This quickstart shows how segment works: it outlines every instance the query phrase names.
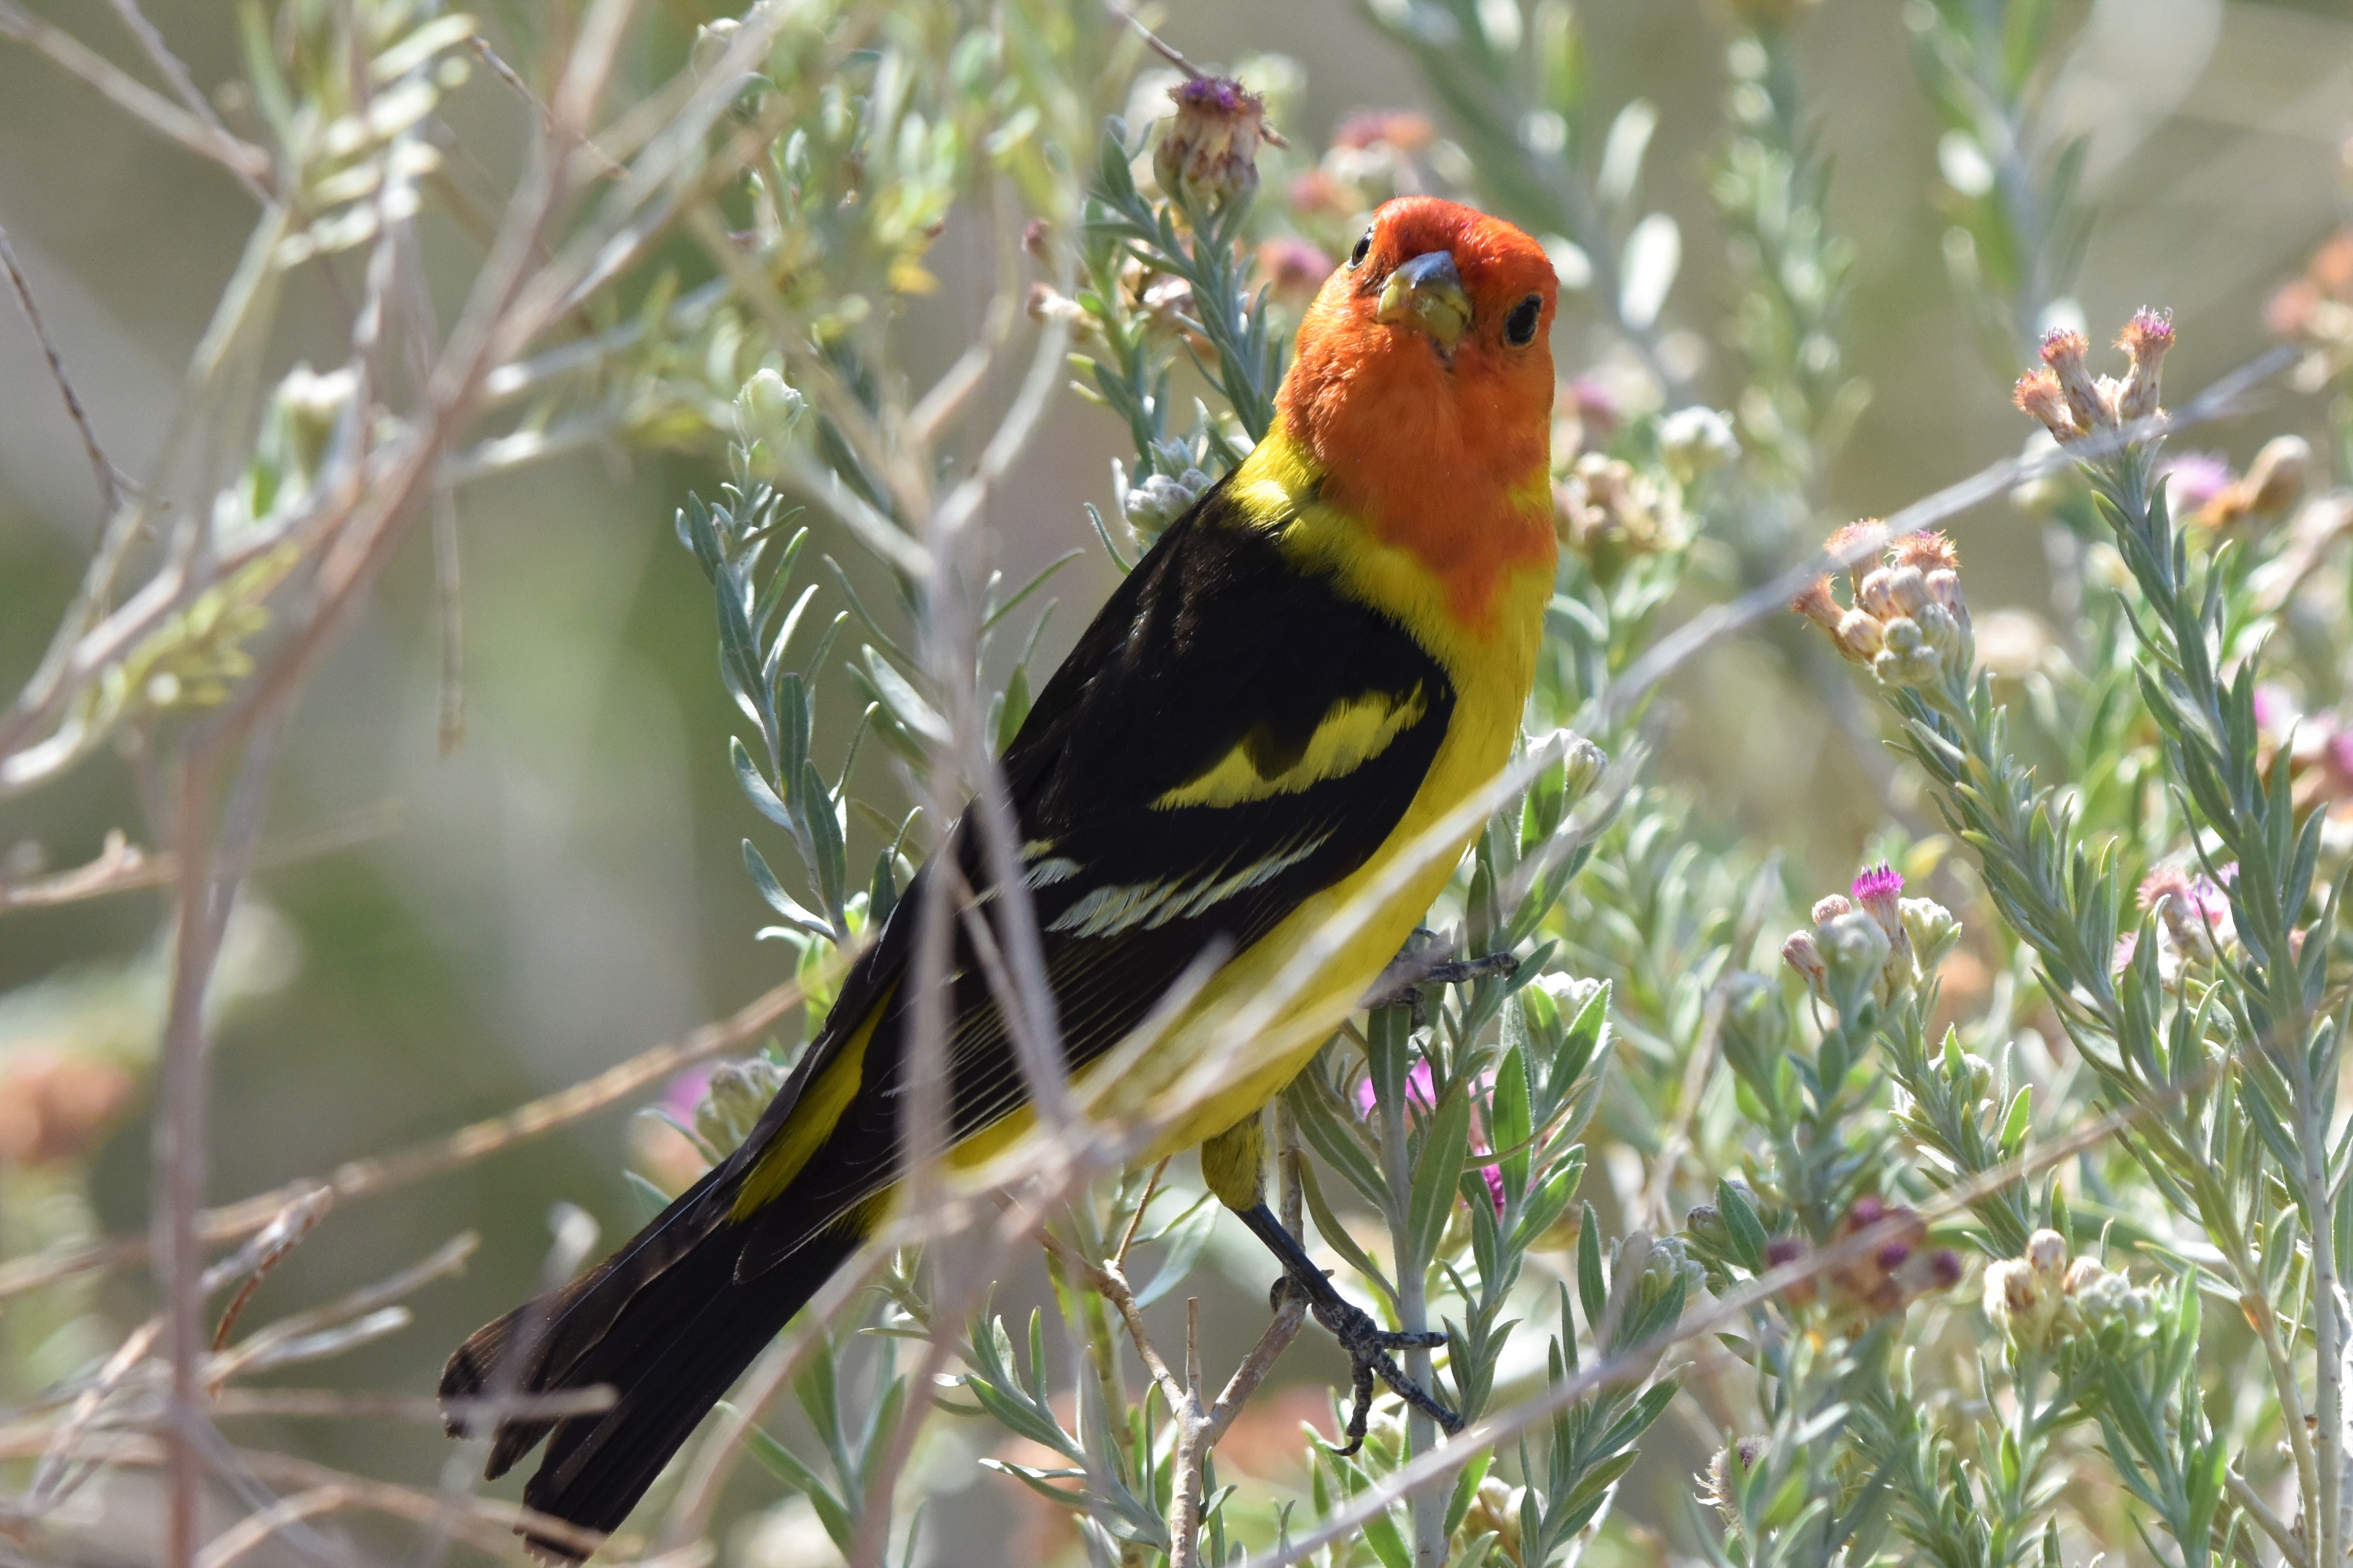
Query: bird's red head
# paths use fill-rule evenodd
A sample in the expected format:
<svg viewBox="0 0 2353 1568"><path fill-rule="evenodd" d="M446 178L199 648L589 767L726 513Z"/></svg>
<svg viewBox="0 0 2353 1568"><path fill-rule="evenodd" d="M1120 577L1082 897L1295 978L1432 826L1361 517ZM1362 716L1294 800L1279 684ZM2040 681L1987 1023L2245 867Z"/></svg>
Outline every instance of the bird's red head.
<svg viewBox="0 0 2353 1568"><path fill-rule="evenodd" d="M1277 399L1284 435L1302 444L1324 476L1323 499L1365 519L1378 537L1407 547L1470 591L1502 566L1548 554L1553 543L1548 512L1525 517L1546 476L1555 373L1548 343L1558 290L1554 268L1539 244L1514 226L1458 204L1411 196L1381 205L1344 266L1324 283L1303 321L1295 360Z"/></svg>

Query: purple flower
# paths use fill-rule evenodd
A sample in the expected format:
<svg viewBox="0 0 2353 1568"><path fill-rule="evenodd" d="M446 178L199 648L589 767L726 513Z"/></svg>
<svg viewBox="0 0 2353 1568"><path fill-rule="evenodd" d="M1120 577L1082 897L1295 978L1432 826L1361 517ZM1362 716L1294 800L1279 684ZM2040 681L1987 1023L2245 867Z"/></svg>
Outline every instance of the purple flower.
<svg viewBox="0 0 2353 1568"><path fill-rule="evenodd" d="M697 1108L707 1095L712 1076L718 1063L707 1062L685 1069L670 1079L664 1089L658 1103L659 1108L682 1123L691 1126Z"/></svg>
<svg viewBox="0 0 2353 1568"><path fill-rule="evenodd" d="M1869 909L1874 899L1894 899L1900 895L1904 885L1903 875L1883 861L1878 867L1867 868L1856 877L1852 885L1852 894L1855 901Z"/></svg>
<svg viewBox="0 0 2353 1568"><path fill-rule="evenodd" d="M2260 733L2276 738L2297 721L2301 715L2294 696L2284 688L2276 683L2266 682L2256 685L2253 699L2253 716Z"/></svg>
<svg viewBox="0 0 2353 1568"><path fill-rule="evenodd" d="M1409 1071L1406 1087L1407 1106L1409 1115L1429 1111L1435 1107L1434 1079L1428 1061L1418 1061ZM1481 1171L1497 1215L1504 1212L1506 1197L1499 1164L1491 1152L1473 1150L1470 1157ZM1369 1076L1357 1086L1356 1099L1361 1114L1369 1118L1376 1113L1378 1100ZM1482 1076L1478 1087L1483 1091L1492 1090L1493 1077L1492 1071Z"/></svg>
<svg viewBox="0 0 2353 1568"><path fill-rule="evenodd" d="M1419 1061L1409 1069L1406 1085L1407 1109L1410 1111L1426 1111L1435 1108L1434 1079L1428 1061ZM1357 1086L1356 1100L1361 1114L1370 1117L1377 1109L1377 1095L1369 1076Z"/></svg>
<svg viewBox="0 0 2353 1568"><path fill-rule="evenodd" d="M2173 458L2162 470L2169 511L2177 518L2197 511L2230 483L2232 476L2228 462L2217 453L2184 453Z"/></svg>

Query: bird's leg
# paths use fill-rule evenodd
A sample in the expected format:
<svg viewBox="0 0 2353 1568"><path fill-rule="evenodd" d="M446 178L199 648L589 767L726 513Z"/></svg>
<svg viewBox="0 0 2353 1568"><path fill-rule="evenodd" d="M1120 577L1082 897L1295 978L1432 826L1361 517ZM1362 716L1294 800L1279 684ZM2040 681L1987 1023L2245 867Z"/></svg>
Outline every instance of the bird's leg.
<svg viewBox="0 0 2353 1568"><path fill-rule="evenodd" d="M1376 1375L1410 1405L1451 1435L1462 1429L1462 1420L1407 1375L1388 1352L1405 1349L1439 1349L1448 1342L1443 1332L1388 1331L1341 1295L1271 1210L1263 1203L1239 1214L1244 1224L1268 1246L1286 1270L1271 1294L1277 1307L1284 1295L1294 1290L1304 1296L1314 1318L1332 1333L1350 1357L1354 1402L1342 1454L1355 1454L1365 1437Z"/></svg>
<svg viewBox="0 0 2353 1568"><path fill-rule="evenodd" d="M1416 1028L1425 1024L1422 988L1433 984L1461 984L1487 975L1509 975L1517 968L1518 959L1508 952L1460 960L1446 958L1440 939L1426 929L1417 928L1377 980L1361 1005L1367 1008L1405 1004L1411 1005Z"/></svg>

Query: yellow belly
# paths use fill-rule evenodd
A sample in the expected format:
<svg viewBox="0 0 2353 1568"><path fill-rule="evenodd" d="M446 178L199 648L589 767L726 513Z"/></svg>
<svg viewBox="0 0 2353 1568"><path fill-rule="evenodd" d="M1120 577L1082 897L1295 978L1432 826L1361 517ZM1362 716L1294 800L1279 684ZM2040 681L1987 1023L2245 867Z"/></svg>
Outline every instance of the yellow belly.
<svg viewBox="0 0 2353 1568"><path fill-rule="evenodd" d="M1347 879L1307 900L1265 937L1227 963L1178 1019L1141 1054L1116 1048L1081 1074L1075 1088L1095 1113L1119 1119L1166 1113L1166 1096L1215 1042L1220 1019L1264 994L1314 935L1396 868L1402 854L1502 772L1509 761L1531 685L1554 576L1549 561L1515 571L1496 592L1483 627L1466 627L1451 614L1444 584L1407 551L1373 542L1356 522L1313 501L1313 479L1284 443L1270 438L1247 459L1235 482L1245 510L1280 521L1282 548L1305 569L1331 574L1350 595L1384 611L1408 627L1447 673L1456 696L1450 726L1419 791L1381 849ZM1474 821L1380 897L1376 907L1301 989L1253 1034L1240 1054L1240 1071L1174 1118L1144 1153L1150 1160L1187 1149L1226 1130L1280 1093L1355 1008L1442 891L1482 823ZM977 1165L1028 1132L1032 1120L1025 1108L958 1146L952 1163ZM1515 503L1549 513L1550 495L1540 473Z"/></svg>

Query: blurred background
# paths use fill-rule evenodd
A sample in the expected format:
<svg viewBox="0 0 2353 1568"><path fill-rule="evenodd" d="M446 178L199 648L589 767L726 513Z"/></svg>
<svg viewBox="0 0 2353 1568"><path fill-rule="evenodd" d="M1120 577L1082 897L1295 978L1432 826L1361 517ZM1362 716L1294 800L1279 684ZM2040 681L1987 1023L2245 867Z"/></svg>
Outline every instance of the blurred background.
<svg viewBox="0 0 2353 1568"><path fill-rule="evenodd" d="M732 713L715 674L707 585L670 531L673 508L718 472L691 459L596 449L462 492L465 737L444 756L433 567L422 531L307 693L283 742L251 903L224 970L210 1199L224 1202L495 1113L724 1014L785 976L737 848L753 821L725 764ZM2056 7L2063 62L2046 96L2053 124L2084 139L2080 191L2093 216L2071 306L2095 335L2143 303L2172 308L2181 340L2168 377L2177 398L2265 347L2264 305L2338 223L2353 110L2353 26L2336 4L2096 0ZM2021 448L2009 377L1953 282L1950 197L1983 178L1923 94L1903 5L1828 0L1790 12L1797 63L1831 170L1828 215L1853 244L1845 367L1874 388L1787 558L1851 516L1883 513ZM156 140L31 53L0 43L0 217L53 335L115 461L135 475L153 455L185 364L245 239L251 202L225 174ZM137 1074L79 1085L87 1121L6 1136L10 1104L63 1042L134 1060L160 1018L159 896L133 890L59 908L0 911L0 1251L14 1255L79 1228L133 1234L145 1225L150 1129ZM456 1340L533 1287L555 1202L580 1205L616 1239L638 1223L623 1170L644 1125L625 1107L389 1200L353 1203L262 1288L274 1312L348 1290L472 1227L485 1242L467 1273L417 1295L415 1325L333 1363L348 1386L423 1394ZM1689 784L1710 827L1777 844L1820 883L1841 879L1888 810L1873 761L1788 661L1794 641L1767 631L1720 647L1677 675L1659 725L1658 775ZM1736 289L1712 180L1724 134L1730 8L1693 0L1589 0L1577 7L1599 116L1639 97L1660 107L1644 189L1680 229L1682 266L1661 321L1662 343L1703 402L1729 403L1741 382L1725 327ZM32 336L13 306L0 310L0 682L13 691L34 666L85 563L100 519L89 467ZM1287 56L1302 77L1281 128L1314 147L1356 110L1412 110L1449 127L1411 59L1346 0L1192 0L1163 18L1166 37L1204 66ZM1112 582L1082 507L1107 504L1124 430L1102 409L1064 395L990 514L1003 566L1015 580L1076 548L1047 646L1068 640ZM148 842L136 760L102 755L59 786L0 805L0 852L13 875L89 861L115 827ZM0 1305L10 1395L81 1364L150 1310L151 1285L135 1270ZM1016 1488L950 1453L927 1472L954 1499L930 1562L1034 1562L1042 1542ZM1998 504L1954 524L1976 605L2048 609L2042 523ZM258 1422L257 1445L429 1484L447 1453L422 1425ZM220 0L152 0L145 9L207 87L240 74L233 7ZM910 342L935 327L944 365L982 302L952 222ZM272 354L282 364L341 353L337 301L296 298ZM639 81L658 80L718 6L675 0L656 8ZM1573 298L1557 347L1565 374L1611 374L1611 339ZM53 0L33 6L110 51L123 42L97 6ZM1240 1343L1265 1270L1242 1252L1221 1333ZM92 1527L90 1561L142 1561L139 1531ZM2225 421L2189 439L2244 464L2257 437ZM1340 1370L1326 1346L1302 1344L1286 1370L1304 1381ZM474 89L452 101L453 122L509 110Z"/></svg>

